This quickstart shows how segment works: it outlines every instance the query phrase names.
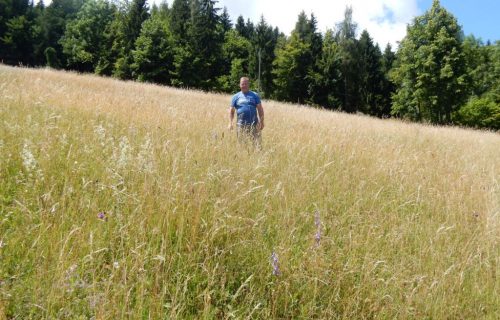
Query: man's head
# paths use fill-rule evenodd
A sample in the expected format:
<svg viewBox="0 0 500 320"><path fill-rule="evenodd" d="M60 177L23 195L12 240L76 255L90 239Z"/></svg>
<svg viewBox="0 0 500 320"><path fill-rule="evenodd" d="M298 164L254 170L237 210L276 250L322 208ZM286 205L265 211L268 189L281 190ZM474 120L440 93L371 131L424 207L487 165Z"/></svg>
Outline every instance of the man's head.
<svg viewBox="0 0 500 320"><path fill-rule="evenodd" d="M249 90L249 78L247 77L242 77L240 80L240 85L239 83L240 88L243 93L247 93Z"/></svg>

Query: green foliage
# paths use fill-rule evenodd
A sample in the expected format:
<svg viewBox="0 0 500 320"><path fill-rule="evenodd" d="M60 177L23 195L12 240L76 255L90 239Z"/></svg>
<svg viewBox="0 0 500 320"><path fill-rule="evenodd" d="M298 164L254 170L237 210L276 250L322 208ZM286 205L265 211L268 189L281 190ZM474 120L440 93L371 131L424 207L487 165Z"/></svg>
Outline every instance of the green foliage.
<svg viewBox="0 0 500 320"><path fill-rule="evenodd" d="M244 18L240 15L237 19L237 21L235 25L235 29L238 33L239 34L249 40L253 38L254 37L255 29L254 25L248 18L246 24Z"/></svg>
<svg viewBox="0 0 500 320"><path fill-rule="evenodd" d="M196 88L200 84L201 80L201 76L196 67L201 63L200 58L195 56L192 49L187 45L185 46L176 46L174 49L174 67L171 73L172 79L172 85L180 87L191 88Z"/></svg>
<svg viewBox="0 0 500 320"><path fill-rule="evenodd" d="M32 1L20 0L10 1L0 0L0 59L3 63L12 64L36 65L38 58L37 44L40 37L40 29L37 23L41 13L38 5L34 6Z"/></svg>
<svg viewBox="0 0 500 320"><path fill-rule="evenodd" d="M316 71L310 72L311 84L309 92L311 96L310 99L311 103L319 105L331 109L335 109L340 107L340 101L339 84L341 81L341 54L339 45L335 40L334 35L332 30L327 30L323 42L321 59L317 63Z"/></svg>
<svg viewBox="0 0 500 320"><path fill-rule="evenodd" d="M4 34L0 39L0 44L2 45L3 57L6 63L23 63L30 64L34 61L33 52L33 44L35 37L32 21L28 20L26 15L21 15L9 19L6 23L6 30Z"/></svg>
<svg viewBox="0 0 500 320"><path fill-rule="evenodd" d="M61 67L61 64L57 56L57 53L55 49L51 47L47 47L44 52L46 63L47 66L51 68L58 69Z"/></svg>
<svg viewBox="0 0 500 320"><path fill-rule="evenodd" d="M143 24L140 36L136 39L135 48L133 52L133 63L131 67L133 77L141 81L154 82L164 84L170 84L171 73L173 68L174 43L168 27L168 21L159 14L155 14Z"/></svg>
<svg viewBox="0 0 500 320"><path fill-rule="evenodd" d="M193 66L198 74L199 81L194 86L206 90L208 90L215 86L214 81L217 77L221 75L222 53L222 47L224 39L224 31L221 25L221 19L218 13L220 9L216 7L217 0L193 0L191 4L191 24L188 30L189 48L192 55L192 61L196 62Z"/></svg>
<svg viewBox="0 0 500 320"><path fill-rule="evenodd" d="M421 16L417 17L407 30L407 34L401 43L397 56L398 62L393 74L393 79L397 85L397 90L393 100L394 103L392 113L401 117L417 120L423 120L435 123L450 123L452 119L451 115L463 102L466 96L466 77L465 62L461 44L462 38L462 31L455 18L440 5L439 1L435 0L431 9Z"/></svg>
<svg viewBox="0 0 500 320"><path fill-rule="evenodd" d="M308 19L303 10L299 15L296 24L294 31L296 32L301 41L305 43L310 45L310 48L312 61L310 63L312 69L315 61L319 58L321 54L322 44L322 38L321 34L317 31L317 22L316 17L312 13Z"/></svg>
<svg viewBox="0 0 500 320"><path fill-rule="evenodd" d="M361 62L358 41L356 38L356 33L357 25L352 18L352 7L347 7L344 14L344 19L341 23L337 24L337 31L336 38L339 44L341 57L341 63L340 67L342 80L339 88L341 105L342 110L350 113L357 112L361 103L359 94L360 90L361 76Z"/></svg>
<svg viewBox="0 0 500 320"><path fill-rule="evenodd" d="M276 57L275 51L279 35L279 29L273 29L265 20L263 15L254 30L251 37L252 49L249 59L249 74L252 78L257 80L260 97L268 97L274 92L273 71L273 63ZM247 30L252 30L251 25L247 23Z"/></svg>
<svg viewBox="0 0 500 320"><path fill-rule="evenodd" d="M495 100L491 97L485 97L483 98L471 98L470 101L458 110L457 115L457 122L462 125L479 128L487 128L495 130L500 130L500 99Z"/></svg>
<svg viewBox="0 0 500 320"><path fill-rule="evenodd" d="M222 33L224 34L231 30L232 28L232 24L230 16L228 12L227 7L223 7L223 12L220 17L220 25Z"/></svg>
<svg viewBox="0 0 500 320"><path fill-rule="evenodd" d="M274 69L273 72L275 76L274 82L276 86L275 97L281 100L302 103L307 102L312 103L316 102L311 98L315 95L314 77L318 75L318 60L321 56L322 42L321 34L318 33L316 27L316 20L313 14L309 20L303 11L298 15L298 20L290 38L283 47L277 49L276 58L273 65Z"/></svg>
<svg viewBox="0 0 500 320"><path fill-rule="evenodd" d="M41 54L44 53L45 48L52 47L56 52L57 58L63 66L66 66L66 58L63 53L63 49L60 41L65 32L66 24L75 18L78 12L86 0L54 0L41 12L43 12L38 21L40 36L39 42L37 45Z"/></svg>
<svg viewBox="0 0 500 320"><path fill-rule="evenodd" d="M360 100L359 111L367 114L382 117L384 108L383 95L384 75L382 71L382 54L378 45L374 45L373 41L370 36L367 30L364 30L361 35L358 43L360 58L360 79L359 90Z"/></svg>
<svg viewBox="0 0 500 320"><path fill-rule="evenodd" d="M174 0L172 5L172 9L169 16L169 27L175 40L177 45L184 45L188 40L188 29L190 24L191 18L191 12L188 0Z"/></svg>
<svg viewBox="0 0 500 320"><path fill-rule="evenodd" d="M217 88L217 78L222 75L222 48L224 40L225 28L218 13L220 9L216 7L217 1L211 0L175 0L172 6L172 12L170 16L170 26L175 44L174 63L174 68L172 72L172 84L177 86L190 87L194 87L206 90Z"/></svg>
<svg viewBox="0 0 500 320"><path fill-rule="evenodd" d="M111 27L110 38L113 40L111 49L113 53L111 62L113 66L112 71L113 76L122 79L129 79L132 75L132 71L130 67L133 62L132 51L134 50L135 42L141 31L142 24L149 16L146 0L134 0L130 3L126 3L115 16L115 20Z"/></svg>
<svg viewBox="0 0 500 320"><path fill-rule="evenodd" d="M275 76L274 81L276 88L275 95L278 100L289 101L303 103L307 97L309 84L307 76L310 70L308 67L311 60L311 56L310 45L301 40L297 32L293 32L291 38L287 43L284 48L278 49L273 71Z"/></svg>
<svg viewBox="0 0 500 320"><path fill-rule="evenodd" d="M383 74L381 98L381 110L378 111L381 112L377 115L380 117L390 117L391 113L391 109L392 103L391 98L395 91L395 86L391 79L390 73L393 67L396 56L392 49L390 44L387 44L382 56L381 65L381 70Z"/></svg>
<svg viewBox="0 0 500 320"><path fill-rule="evenodd" d="M218 83L217 88L222 91L227 92L232 92L238 88L239 79L243 76L248 75L249 56L252 48L250 41L241 35L234 29L229 31L225 34L225 38L222 50L223 53L222 74L218 79Z"/></svg>
<svg viewBox="0 0 500 320"><path fill-rule="evenodd" d="M93 72L96 68L99 61L106 51L106 29L108 31L113 20L116 8L105 0L87 0L81 9L78 13L76 18L68 23L66 29L64 36L61 38L60 43L63 47L63 52L66 56L67 64L69 68L87 72Z"/></svg>

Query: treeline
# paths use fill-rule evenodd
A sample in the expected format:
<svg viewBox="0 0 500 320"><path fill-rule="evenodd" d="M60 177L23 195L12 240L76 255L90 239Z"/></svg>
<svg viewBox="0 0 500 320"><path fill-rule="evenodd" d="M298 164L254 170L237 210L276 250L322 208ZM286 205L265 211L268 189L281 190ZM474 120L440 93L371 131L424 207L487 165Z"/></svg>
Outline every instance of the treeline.
<svg viewBox="0 0 500 320"><path fill-rule="evenodd" d="M254 81L254 86L263 97L284 101L310 104L352 113L359 112L379 117L396 117L441 124L455 124L500 130L500 41L486 44L472 36L465 37L455 17L445 10L437 0L425 14L414 19L395 53L389 44L382 51L365 29L359 34L350 8L346 8L343 20L323 34L318 31L316 16L300 13L292 34L287 36L261 18L257 24L241 16L233 23L226 9L217 8L217 0L174 0L170 6L166 3L150 8L145 0L135 0L118 2L110 0L54 0L47 6L27 0L0 0L0 60L11 65L46 66L181 87L226 92L235 92L240 77L248 74Z"/></svg>

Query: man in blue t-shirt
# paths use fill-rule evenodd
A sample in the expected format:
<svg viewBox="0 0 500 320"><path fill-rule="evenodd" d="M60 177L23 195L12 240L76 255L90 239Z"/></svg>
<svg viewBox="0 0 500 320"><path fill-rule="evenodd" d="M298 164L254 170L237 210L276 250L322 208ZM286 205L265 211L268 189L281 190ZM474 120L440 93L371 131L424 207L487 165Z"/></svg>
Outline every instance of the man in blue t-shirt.
<svg viewBox="0 0 500 320"><path fill-rule="evenodd" d="M264 112L260 98L255 92L249 90L249 78L245 77L242 77L239 84L241 91L235 94L232 98L229 114L229 130L233 130L233 122L235 111L237 114L237 133L239 142L252 138L254 145L259 146L260 148L261 138L260 132L264 129Z"/></svg>

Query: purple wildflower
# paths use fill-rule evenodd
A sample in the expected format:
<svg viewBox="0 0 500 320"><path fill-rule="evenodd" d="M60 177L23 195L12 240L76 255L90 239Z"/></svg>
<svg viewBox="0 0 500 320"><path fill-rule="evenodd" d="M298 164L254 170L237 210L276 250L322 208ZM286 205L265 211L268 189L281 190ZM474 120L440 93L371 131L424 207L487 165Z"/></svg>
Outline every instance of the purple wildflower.
<svg viewBox="0 0 500 320"><path fill-rule="evenodd" d="M271 256L271 261L272 267L273 269L272 274L276 276L280 275L279 267L278 262L278 257L276 253L274 251Z"/></svg>
<svg viewBox="0 0 500 320"><path fill-rule="evenodd" d="M107 220L106 213L107 212L102 211L104 212L99 212L97 216L99 218L97 219L103 220Z"/></svg>

